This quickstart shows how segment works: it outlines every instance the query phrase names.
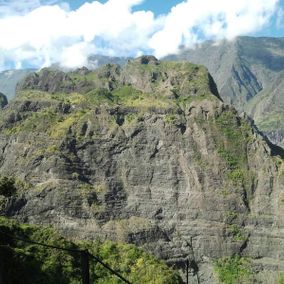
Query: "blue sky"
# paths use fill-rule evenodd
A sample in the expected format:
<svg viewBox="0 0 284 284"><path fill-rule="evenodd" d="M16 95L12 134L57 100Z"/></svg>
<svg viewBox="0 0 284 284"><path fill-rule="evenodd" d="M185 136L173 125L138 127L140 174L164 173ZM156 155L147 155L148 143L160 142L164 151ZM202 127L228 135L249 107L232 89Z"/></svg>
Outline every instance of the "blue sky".
<svg viewBox="0 0 284 284"><path fill-rule="evenodd" d="M136 56L147 53L162 57L168 54L178 52L180 46L186 46L192 48L203 41L208 40L233 40L237 36L243 35L284 37L284 0L239 0L235 1L221 0L118 0L102 0L98 1L70 0L0 0L0 70L8 68L21 68L26 66L37 67L49 66L54 63L58 63L65 67L73 68L87 64L87 57L93 53L115 56Z"/></svg>
<svg viewBox="0 0 284 284"><path fill-rule="evenodd" d="M146 1L145 2L141 4L136 6L133 10L150 10L155 13L155 15L165 14L166 13L170 12L171 8L183 1L177 0L148 0ZM91 0L87 1L81 0L71 0L67 1L72 9L75 9L79 7L86 2L92 2ZM104 3L108 1L107 0L102 0L98 2Z"/></svg>
<svg viewBox="0 0 284 284"><path fill-rule="evenodd" d="M163 14L169 13L172 7L173 7L179 3L184 2L181 0L145 0L142 4L138 5L133 9L134 11L141 10L149 10L153 12L156 16ZM278 26L276 22L276 17L273 17L271 23L268 25L264 27L260 31L251 33L250 35L255 36L281 37L284 37L284 25L283 21L281 26ZM76 9L82 5L87 2L92 2L91 0L87 1L83 0L70 0L68 1L64 1L69 4L72 9ZM279 3L279 7L282 7L284 10L284 0L280 0ZM100 0L99 2L103 3L107 2L107 0Z"/></svg>

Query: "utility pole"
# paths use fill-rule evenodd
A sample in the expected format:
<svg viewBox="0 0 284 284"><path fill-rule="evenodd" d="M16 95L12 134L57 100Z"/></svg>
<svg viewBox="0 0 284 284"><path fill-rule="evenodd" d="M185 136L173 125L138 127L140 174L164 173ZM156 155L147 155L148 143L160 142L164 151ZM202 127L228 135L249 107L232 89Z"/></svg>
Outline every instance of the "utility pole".
<svg viewBox="0 0 284 284"><path fill-rule="evenodd" d="M84 250L86 251L81 251L81 255L82 275L82 284L90 284L89 266L89 254L88 250Z"/></svg>
<svg viewBox="0 0 284 284"><path fill-rule="evenodd" d="M192 258L192 259L189 263L189 259L187 259L187 278L188 280L188 275L189 267L193 269L193 272L195 276L196 274L197 283L200 284L200 280L198 270L199 270L198 267L195 257L193 246L193 239L194 238L190 237L190 242L186 241L189 248L191 252Z"/></svg>
<svg viewBox="0 0 284 284"><path fill-rule="evenodd" d="M187 259L186 262L186 284L189 284L189 259Z"/></svg>

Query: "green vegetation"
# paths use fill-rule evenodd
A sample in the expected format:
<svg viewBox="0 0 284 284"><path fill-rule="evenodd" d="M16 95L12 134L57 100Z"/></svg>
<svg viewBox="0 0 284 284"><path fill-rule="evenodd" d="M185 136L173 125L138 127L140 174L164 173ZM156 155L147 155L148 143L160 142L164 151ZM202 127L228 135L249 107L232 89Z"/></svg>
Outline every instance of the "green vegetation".
<svg viewBox="0 0 284 284"><path fill-rule="evenodd" d="M250 262L248 259L240 257L241 256L234 256L232 257L228 257L219 259L215 261L214 266L214 270L217 276L219 281L224 284L233 284L246 283L249 279L252 274Z"/></svg>
<svg viewBox="0 0 284 284"><path fill-rule="evenodd" d="M11 134L17 134L20 132L36 132L34 131L40 132L44 131L47 127L51 127L59 118L58 119L58 114L54 112L51 108L47 108L40 112L33 112L29 114L26 119L17 123L11 128L7 131Z"/></svg>
<svg viewBox="0 0 284 284"><path fill-rule="evenodd" d="M172 101L162 96L155 95L150 93L144 93L138 90L131 86L124 86L122 87L117 89L112 93L114 102L117 104L123 104L121 105L132 107L145 109L154 108L168 108L173 107L175 106Z"/></svg>
<svg viewBox="0 0 284 284"><path fill-rule="evenodd" d="M190 105L193 102L205 100L209 100L212 101L217 98L213 97L215 96L209 95L208 92L206 96L206 94L202 95L186 96L179 96L177 99L177 104L183 109Z"/></svg>
<svg viewBox="0 0 284 284"><path fill-rule="evenodd" d="M203 131L207 131L210 132L213 138L219 155L225 162L225 169L229 188L247 187L248 189L251 181L250 173L247 169L247 145L253 138L251 129L247 121L238 117L236 113L229 109L223 111L213 120L208 120L203 116L195 117L195 121ZM223 194L226 194L225 190Z"/></svg>
<svg viewBox="0 0 284 284"><path fill-rule="evenodd" d="M3 278L4 283L10 284L21 283L39 283L43 284L56 283L81 283L81 260L80 256L74 252L57 250L28 243L14 239L16 237L63 248L81 250L88 249L90 253L95 255L101 259L133 283L143 283L168 284L181 283L181 279L172 269L168 267L162 262L133 245L117 244L110 242L88 242L72 243L60 236L51 228L44 228L24 224L20 225L14 221L1 217L0 220L0 258L6 260L0 263L0 274ZM90 263L91 278L101 284L122 283L118 278L114 276L98 263L91 260Z"/></svg>
<svg viewBox="0 0 284 284"><path fill-rule="evenodd" d="M239 225L235 224L229 224L227 228L227 230L230 234L231 235L232 235L234 240L237 241L241 241L245 240L245 236L243 230Z"/></svg>
<svg viewBox="0 0 284 284"><path fill-rule="evenodd" d="M258 127L263 131L271 131L283 128L284 126L283 122L284 116L284 114L282 113L276 113L272 114L266 115L258 119L257 124L258 122Z"/></svg>
<svg viewBox="0 0 284 284"><path fill-rule="evenodd" d="M14 195L19 191L23 191L28 190L31 186L31 185L19 179L13 178L15 177L0 176L0 196L9 197L13 196Z"/></svg>
<svg viewBox="0 0 284 284"><path fill-rule="evenodd" d="M245 185L245 184L250 182L250 178L249 173L246 167L247 163L247 144L253 139L251 131L247 121L239 118L237 116L234 112L228 110L221 113L221 115L216 118L217 134L215 137L216 138L218 147L219 147L218 152L220 156L226 162L228 171L227 174L228 179L231 180L234 185L239 186Z"/></svg>
<svg viewBox="0 0 284 284"><path fill-rule="evenodd" d="M284 284L284 272L281 272L278 277L278 281L277 284Z"/></svg>
<svg viewBox="0 0 284 284"><path fill-rule="evenodd" d="M15 194L17 190L17 188L15 184L15 179L10 177L1 176L0 179L0 195L2 195L6 197L9 197Z"/></svg>
<svg viewBox="0 0 284 284"><path fill-rule="evenodd" d="M133 234L138 233L142 231L149 231L152 227L153 229L153 225L149 219L146 219L142 217L132 216L131 217L127 219L111 220L107 222L103 227L109 231L113 231L116 236L116 239L123 242L127 237L129 234Z"/></svg>
<svg viewBox="0 0 284 284"><path fill-rule="evenodd" d="M137 113L128 113L125 117L125 122L130 123L137 121L137 120L139 116L139 114Z"/></svg>
<svg viewBox="0 0 284 284"><path fill-rule="evenodd" d="M100 89L95 89L91 91L86 94L87 101L94 105L99 105L103 104L112 105L114 100L112 93L108 90L104 88L98 88Z"/></svg>
<svg viewBox="0 0 284 284"><path fill-rule="evenodd" d="M23 90L19 91L15 99L16 101L20 101L33 100L35 99L40 102L43 101L51 101L55 102L60 101L64 101L64 96L63 98L62 94L56 93L58 94L52 94L44 91L28 89L29 90Z"/></svg>
<svg viewBox="0 0 284 284"><path fill-rule="evenodd" d="M3 278L4 283L76 283L80 283L80 263L69 253L22 242L14 239L9 236L18 237L44 243L50 245L54 245L70 249L76 248L74 244L69 244L66 240L59 236L50 228L38 228L26 225L19 225L14 222L2 217L0 220L0 258L6 261L0 263L0 272Z"/></svg>
<svg viewBox="0 0 284 284"><path fill-rule="evenodd" d="M158 93L160 97L167 96L166 88L170 87L171 92L174 97L182 101L183 98L189 99L189 97L201 97L206 96L211 93L207 68L186 62L161 62L158 64L138 64L134 61L126 65L125 70L128 74L135 74L137 77L146 79L150 84L148 85L154 93ZM171 80L168 79L170 75Z"/></svg>
<svg viewBox="0 0 284 284"><path fill-rule="evenodd" d="M94 244L85 244L85 245L91 253L96 254L118 272L123 275L132 283L141 283L158 284L162 283L167 284L182 283L182 282L179 276L163 262L156 259L135 246L134 245L116 244L108 241L104 243L98 242ZM101 284L124 283L117 278L117 277L110 274L107 270L103 269L100 264L91 267L92 274L96 272L97 282L95 282Z"/></svg>
<svg viewBox="0 0 284 284"><path fill-rule="evenodd" d="M77 111L79 112L74 112L63 118L55 123L51 128L50 133L50 137L53 138L60 138L65 136L70 128L76 124L81 117L85 115L85 112L83 111Z"/></svg>
<svg viewBox="0 0 284 284"><path fill-rule="evenodd" d="M167 114L164 119L165 122L169 124L176 122L179 118L176 114Z"/></svg>
<svg viewBox="0 0 284 284"><path fill-rule="evenodd" d="M158 109L166 110L171 114L166 116L165 122L173 123L180 108L184 109L194 101L217 99L211 93L210 84L207 69L203 67L188 63L166 62L160 62L156 64L139 64L135 60L130 62L122 69L116 65L109 64L94 71L79 72L75 71L64 75L64 79L53 79L57 71L50 69L45 69L39 72L38 77L48 79L53 92L46 92L43 84L33 86L23 84L14 101L21 111L4 110L8 113L1 114L2 127L7 135L32 132L48 135L55 140L59 140L71 131L79 142L80 140L83 127L87 120L91 120L95 129L92 133L99 132L104 128L118 124L129 123L136 120L147 111ZM95 121L94 114L100 106L111 108L120 107L132 108L128 113L124 113L122 119ZM53 146L48 148L48 153L55 153L58 149L57 143L53 142ZM138 82L132 84L126 80L130 78Z"/></svg>

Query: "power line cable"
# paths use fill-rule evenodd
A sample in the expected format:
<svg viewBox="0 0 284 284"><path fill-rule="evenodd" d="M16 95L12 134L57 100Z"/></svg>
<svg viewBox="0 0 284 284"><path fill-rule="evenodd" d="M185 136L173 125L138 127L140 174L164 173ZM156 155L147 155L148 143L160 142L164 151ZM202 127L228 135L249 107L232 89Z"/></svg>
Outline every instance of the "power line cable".
<svg viewBox="0 0 284 284"><path fill-rule="evenodd" d="M96 256L90 254L88 250L81 250L64 248L37 242L14 236L11 235L4 232L0 232L3 235L12 239L36 245L54 249L71 252L81 254L82 259L84 260L89 257L93 258L95 260L108 270L126 283L129 284L133 284L130 282L125 278L109 266ZM89 273L85 270L89 270L89 263L87 259L87 262L84 262L84 267L85 273ZM89 283L89 281L87 281L83 283Z"/></svg>

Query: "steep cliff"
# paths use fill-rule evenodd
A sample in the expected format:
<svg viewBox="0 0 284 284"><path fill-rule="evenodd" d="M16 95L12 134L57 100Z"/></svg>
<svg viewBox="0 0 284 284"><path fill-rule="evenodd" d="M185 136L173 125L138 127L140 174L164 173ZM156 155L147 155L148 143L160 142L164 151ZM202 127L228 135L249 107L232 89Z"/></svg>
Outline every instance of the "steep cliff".
<svg viewBox="0 0 284 284"><path fill-rule="evenodd" d="M107 239L137 244L149 250L185 272L185 263L189 258L191 283L214 283L226 276L226 269L235 271L239 281L276 282L280 272L284 269L284 187L284 164L276 147L271 148L246 117L240 117L234 108L222 104L215 85L206 68L188 63L161 62L153 57L145 56L129 62L124 68L110 64L91 72L84 68L67 74L47 69L31 75L20 85L17 97L0 114L0 168L2 176L14 176L26 183L22 188L1 197L1 213L29 223L51 224L69 237L92 239Z"/></svg>
<svg viewBox="0 0 284 284"><path fill-rule="evenodd" d="M225 102L233 104L238 110L247 112L255 121L258 128L266 134L270 140L279 145L284 146L283 103L284 53L284 39L263 37L258 38L250 37L238 37L232 41L223 41L216 43L210 41L202 44L194 49L182 50L180 54L169 56L168 59L175 60L188 60L193 63L205 65L209 70L217 84L221 96Z"/></svg>

